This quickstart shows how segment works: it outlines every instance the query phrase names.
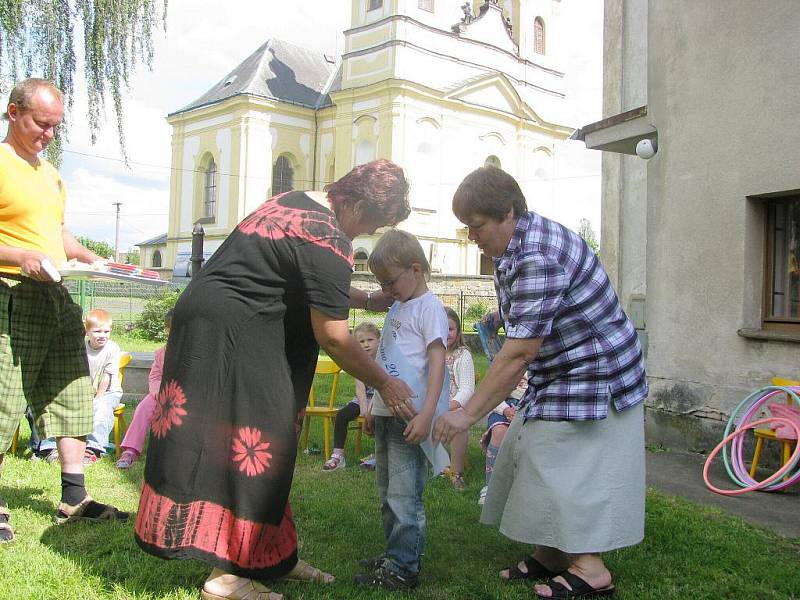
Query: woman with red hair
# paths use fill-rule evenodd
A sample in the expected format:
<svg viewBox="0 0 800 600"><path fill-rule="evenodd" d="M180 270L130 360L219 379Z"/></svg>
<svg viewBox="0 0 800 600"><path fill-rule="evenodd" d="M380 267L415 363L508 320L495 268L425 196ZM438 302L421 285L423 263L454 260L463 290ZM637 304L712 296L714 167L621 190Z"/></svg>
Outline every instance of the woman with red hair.
<svg viewBox="0 0 800 600"><path fill-rule="evenodd" d="M164 365L161 389L157 397L135 533L142 550L165 559L199 559L214 567L202 590L203 599L242 598L273 600L281 597L258 581L285 579L331 583L334 578L297 558L297 536L288 499L296 457L298 417L305 409L320 346L346 371L377 390L399 415L410 417L405 402L412 394L404 382L388 376L349 334L348 317L350 306L376 309L381 301L350 287L353 261L351 239L404 220L409 215L408 184L401 168L386 159L358 166L321 192L292 191L270 198L240 223L187 286L176 305Z"/></svg>

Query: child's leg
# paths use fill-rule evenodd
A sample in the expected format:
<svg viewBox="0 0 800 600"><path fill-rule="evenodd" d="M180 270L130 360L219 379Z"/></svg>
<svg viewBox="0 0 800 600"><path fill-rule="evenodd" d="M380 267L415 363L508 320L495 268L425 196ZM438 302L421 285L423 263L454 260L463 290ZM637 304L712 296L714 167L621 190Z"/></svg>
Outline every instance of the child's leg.
<svg viewBox="0 0 800 600"><path fill-rule="evenodd" d="M453 474L458 475L462 474L464 469L464 460L468 443L468 430L455 435L451 442L451 465Z"/></svg>
<svg viewBox="0 0 800 600"><path fill-rule="evenodd" d="M147 434L149 430L156 402L154 394L147 394L139 403L136 407L134 414L126 433L120 445L123 450L133 450L137 455L141 454Z"/></svg>
<svg viewBox="0 0 800 600"><path fill-rule="evenodd" d="M339 453L343 455L347 436L347 430L349 423L358 417L360 413L360 408L357 402L350 402L339 410L336 415L334 425L334 441L333 446L334 450L334 454Z"/></svg>
<svg viewBox="0 0 800 600"><path fill-rule="evenodd" d="M386 432L388 457L386 462L388 469L388 484L385 501L383 505L385 530L392 524L391 529L388 534L385 566L403 576L415 576L419 573L421 555L424 549L426 538L426 519L422 497L427 474L427 464L425 456L420 446L406 443L403 433L406 425L402 419L391 418Z"/></svg>
<svg viewBox="0 0 800 600"><path fill-rule="evenodd" d="M88 435L86 444L87 448L92 450L97 454L102 455L106 453L106 446L108 445L109 435L113 428L114 417L113 412L114 407L121 401L122 392L109 392L99 397L95 397L93 401L93 431Z"/></svg>
<svg viewBox="0 0 800 600"><path fill-rule="evenodd" d="M383 531L385 539L388 540L394 527L394 516L387 503L387 497L389 481L388 456L388 427L394 417L375 416L375 437L376 481L381 510Z"/></svg>
<svg viewBox="0 0 800 600"><path fill-rule="evenodd" d="M500 445L501 445L508 428L508 424L498 424L492 428L490 440L486 452L485 482L488 487L493 471L494 465Z"/></svg>

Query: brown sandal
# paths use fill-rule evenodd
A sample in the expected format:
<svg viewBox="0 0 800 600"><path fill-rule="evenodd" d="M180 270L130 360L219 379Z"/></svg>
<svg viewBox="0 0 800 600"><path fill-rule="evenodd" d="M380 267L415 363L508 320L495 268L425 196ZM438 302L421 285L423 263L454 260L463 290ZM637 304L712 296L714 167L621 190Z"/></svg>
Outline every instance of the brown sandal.
<svg viewBox="0 0 800 600"><path fill-rule="evenodd" d="M204 600L283 600L283 595L274 592L259 582L247 578L239 577L233 587L224 592L224 595L215 594L206 590L205 585L201 592L201 598ZM206 586L209 582L211 576L206 581Z"/></svg>
<svg viewBox="0 0 800 600"><path fill-rule="evenodd" d="M335 577L312 566L307 562L299 559L294 568L288 573L277 580L300 582L311 582L325 584L330 584L335 581Z"/></svg>
<svg viewBox="0 0 800 600"><path fill-rule="evenodd" d="M55 523L61 525L69 522L82 521L92 522L109 521L127 521L130 515L128 512L124 512L111 505L103 504L95 501L88 496L76 506L71 506L61 503L54 518Z"/></svg>
<svg viewBox="0 0 800 600"><path fill-rule="evenodd" d="M15 537L13 529L10 524L10 511L4 506L0 506L0 543L8 543L14 541Z"/></svg>

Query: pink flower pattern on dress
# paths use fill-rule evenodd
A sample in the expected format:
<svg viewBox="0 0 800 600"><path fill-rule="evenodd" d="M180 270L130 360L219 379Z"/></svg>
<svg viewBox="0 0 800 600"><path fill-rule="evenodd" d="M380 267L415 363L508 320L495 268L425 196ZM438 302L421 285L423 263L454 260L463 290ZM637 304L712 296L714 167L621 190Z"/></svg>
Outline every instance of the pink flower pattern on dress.
<svg viewBox="0 0 800 600"><path fill-rule="evenodd" d="M232 445L233 457L233 461L240 464L238 464L239 471L244 472L247 476L252 477L263 473L270 465L272 454L266 451L270 448L270 443L262 440L262 432L256 428L244 427L239 429L238 436L234 438Z"/></svg>
<svg viewBox="0 0 800 600"><path fill-rule="evenodd" d="M157 395L153 414L151 427L153 434L156 438L163 438L171 428L182 424L182 417L187 415L187 411L182 407L186 402L186 398L184 392L175 380L170 380Z"/></svg>

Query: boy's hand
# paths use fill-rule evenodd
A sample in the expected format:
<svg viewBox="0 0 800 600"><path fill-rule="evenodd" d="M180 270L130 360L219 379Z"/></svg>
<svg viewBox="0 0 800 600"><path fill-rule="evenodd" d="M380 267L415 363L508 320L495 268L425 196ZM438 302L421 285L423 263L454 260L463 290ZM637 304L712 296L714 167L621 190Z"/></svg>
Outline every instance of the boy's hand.
<svg viewBox="0 0 800 600"><path fill-rule="evenodd" d="M407 443L414 444L419 444L425 441L430 436L432 421L432 416L425 413L419 413L411 419L404 431L404 436Z"/></svg>
<svg viewBox="0 0 800 600"><path fill-rule="evenodd" d="M367 435L374 438L374 428L375 418L373 414L370 412L365 415L365 419L362 426L362 431Z"/></svg>
<svg viewBox="0 0 800 600"><path fill-rule="evenodd" d="M459 409L461 406L458 402L454 400L450 400L449 405L449 410L451 411Z"/></svg>
<svg viewBox="0 0 800 600"><path fill-rule="evenodd" d="M512 420L516 413L516 409L514 407L510 406L503 410L503 416L510 421L511 420Z"/></svg>

